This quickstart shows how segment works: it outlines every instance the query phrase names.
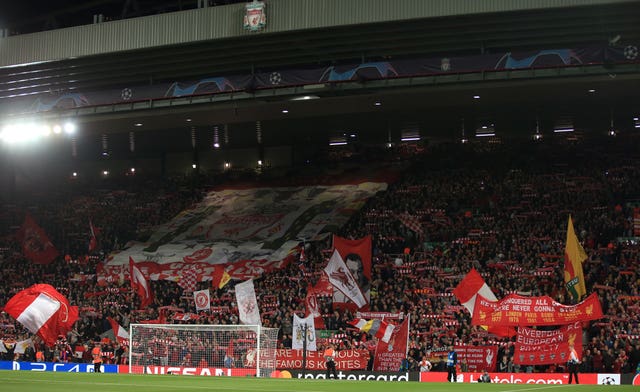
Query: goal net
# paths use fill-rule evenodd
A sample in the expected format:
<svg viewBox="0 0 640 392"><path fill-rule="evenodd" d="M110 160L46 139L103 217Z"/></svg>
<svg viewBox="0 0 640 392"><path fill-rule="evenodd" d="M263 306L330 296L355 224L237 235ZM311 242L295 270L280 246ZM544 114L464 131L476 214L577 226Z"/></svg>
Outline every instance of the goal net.
<svg viewBox="0 0 640 392"><path fill-rule="evenodd" d="M174 374L193 375L270 377L276 368L277 328L267 328L257 325L197 325L175 324L130 324L129 372L143 374Z"/></svg>

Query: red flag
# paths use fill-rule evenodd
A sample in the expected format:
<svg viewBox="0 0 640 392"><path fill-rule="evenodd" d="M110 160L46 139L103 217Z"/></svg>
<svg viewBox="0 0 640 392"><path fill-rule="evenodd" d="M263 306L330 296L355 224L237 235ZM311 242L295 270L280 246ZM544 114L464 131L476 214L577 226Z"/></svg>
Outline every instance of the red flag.
<svg viewBox="0 0 640 392"><path fill-rule="evenodd" d="M389 340L384 342L383 338L379 340L375 350L373 368L374 371L379 371L396 372L400 367L402 359L406 358L408 345L410 322L408 316L402 323L394 328L394 332Z"/></svg>
<svg viewBox="0 0 640 392"><path fill-rule="evenodd" d="M31 215L27 214L24 222L17 234L18 239L21 243L25 257L34 263L39 264L50 264L59 254L59 253L48 237L45 232L34 220Z"/></svg>
<svg viewBox="0 0 640 392"><path fill-rule="evenodd" d="M481 295L485 298L492 301L497 301L496 297L490 288L476 269L472 267L472 268L453 291L453 293L461 303L470 313L472 315L477 294Z"/></svg>
<svg viewBox="0 0 640 392"><path fill-rule="evenodd" d="M4 308L5 311L23 325L30 331L40 336L47 346L53 346L60 335L66 335L78 318L78 306L70 306L68 300L53 287L47 284L36 284L28 288L19 292L8 301Z"/></svg>
<svg viewBox="0 0 640 392"><path fill-rule="evenodd" d="M128 331L127 333L126 329L119 325L117 321L110 317L106 317L109 322L112 328L115 337L118 343L123 344L128 344L129 336Z"/></svg>
<svg viewBox="0 0 640 392"><path fill-rule="evenodd" d="M90 239L88 248L88 252L91 253L96 249L98 244L97 241L97 231L95 227L93 225L91 220L89 220L90 232Z"/></svg>
<svg viewBox="0 0 640 392"><path fill-rule="evenodd" d="M131 257L130 257L129 261L130 271L131 286L141 298L140 308L143 309L145 308L153 302L153 296L149 282L146 279L139 268L135 266L135 263Z"/></svg>
<svg viewBox="0 0 640 392"><path fill-rule="evenodd" d="M197 287L197 270L192 266L184 269L180 272L181 276L178 284L185 292L190 293L195 291Z"/></svg>
<svg viewBox="0 0 640 392"><path fill-rule="evenodd" d="M340 289L334 290L333 299L333 304L334 308L346 308L352 310L367 310L370 299L370 288L372 264L372 237L369 235L359 239L351 240L334 235L333 240L334 249L337 250L344 263L355 280L360 291L364 299L365 305L360 304ZM335 288L335 282L331 282L333 283Z"/></svg>
<svg viewBox="0 0 640 392"><path fill-rule="evenodd" d="M372 319L368 320L360 318L353 320L347 323L359 329L360 331L365 332L380 339L382 342L388 343L392 336L395 328L395 326L384 321L379 319Z"/></svg>

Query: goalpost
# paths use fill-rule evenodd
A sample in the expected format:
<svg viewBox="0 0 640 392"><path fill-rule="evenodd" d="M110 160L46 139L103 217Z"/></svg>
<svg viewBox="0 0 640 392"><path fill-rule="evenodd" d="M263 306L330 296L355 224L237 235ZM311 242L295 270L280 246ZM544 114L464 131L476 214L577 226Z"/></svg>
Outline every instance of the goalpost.
<svg viewBox="0 0 640 392"><path fill-rule="evenodd" d="M193 375L270 377L276 368L277 328L265 328L259 325L209 325L187 324L130 324L129 346L129 373L150 374L176 374Z"/></svg>

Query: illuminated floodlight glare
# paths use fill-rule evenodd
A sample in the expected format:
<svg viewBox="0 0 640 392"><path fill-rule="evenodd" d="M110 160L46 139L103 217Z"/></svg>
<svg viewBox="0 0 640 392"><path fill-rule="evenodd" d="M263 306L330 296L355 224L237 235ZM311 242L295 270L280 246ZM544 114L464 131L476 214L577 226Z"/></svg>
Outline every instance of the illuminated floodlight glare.
<svg viewBox="0 0 640 392"><path fill-rule="evenodd" d="M0 138L5 142L10 144L23 143L30 142L34 140L39 136L40 131L38 127L33 124L16 124L5 126L0 133Z"/></svg>
<svg viewBox="0 0 640 392"><path fill-rule="evenodd" d="M102 171L103 176L107 176L109 175L109 171L107 170L103 170L103 173Z"/></svg>
<svg viewBox="0 0 640 392"><path fill-rule="evenodd" d="M78 173L77 172L73 172L72 175L72 177L77 177L78 175Z"/></svg>
<svg viewBox="0 0 640 392"><path fill-rule="evenodd" d="M220 146L221 145L217 142L213 144L214 149L215 148L219 148Z"/></svg>
<svg viewBox="0 0 640 392"><path fill-rule="evenodd" d="M136 169L133 167L131 167L130 170L131 173L135 173Z"/></svg>
<svg viewBox="0 0 640 392"><path fill-rule="evenodd" d="M57 124L52 127L52 129L53 133L58 134L60 134L62 131L62 127L59 125Z"/></svg>
<svg viewBox="0 0 640 392"><path fill-rule="evenodd" d="M68 122L64 124L64 129L65 133L69 134L73 134L76 130L76 127L74 123Z"/></svg>
<svg viewBox="0 0 640 392"><path fill-rule="evenodd" d="M196 169L197 168L197 164L193 163L192 166L193 169Z"/></svg>
<svg viewBox="0 0 640 392"><path fill-rule="evenodd" d="M258 160L257 162L258 166L262 166L263 163L262 160Z"/></svg>

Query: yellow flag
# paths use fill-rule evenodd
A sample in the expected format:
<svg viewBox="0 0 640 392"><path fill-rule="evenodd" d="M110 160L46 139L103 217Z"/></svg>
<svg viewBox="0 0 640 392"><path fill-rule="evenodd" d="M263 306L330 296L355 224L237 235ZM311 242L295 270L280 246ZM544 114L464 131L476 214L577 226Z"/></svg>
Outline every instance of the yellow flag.
<svg viewBox="0 0 640 392"><path fill-rule="evenodd" d="M583 261L587 259L587 256L585 251L579 242L575 233L571 217L569 215L565 250L564 259L565 257L564 269L564 279L567 290L575 302L579 301L586 293L586 289L582 265Z"/></svg>

